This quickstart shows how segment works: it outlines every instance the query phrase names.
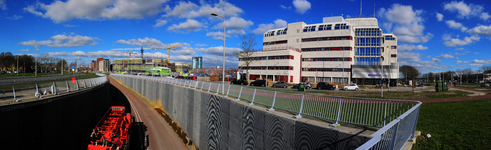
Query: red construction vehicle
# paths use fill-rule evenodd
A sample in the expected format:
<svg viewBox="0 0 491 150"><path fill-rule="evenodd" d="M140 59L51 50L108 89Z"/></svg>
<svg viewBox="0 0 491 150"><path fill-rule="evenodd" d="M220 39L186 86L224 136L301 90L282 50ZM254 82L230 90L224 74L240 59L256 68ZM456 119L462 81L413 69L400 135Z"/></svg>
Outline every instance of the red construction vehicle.
<svg viewBox="0 0 491 150"><path fill-rule="evenodd" d="M125 150L129 149L130 135L131 117L130 113L125 113L125 106L111 106L102 119L93 130L90 136L91 138L90 144L88 146L88 150Z"/></svg>

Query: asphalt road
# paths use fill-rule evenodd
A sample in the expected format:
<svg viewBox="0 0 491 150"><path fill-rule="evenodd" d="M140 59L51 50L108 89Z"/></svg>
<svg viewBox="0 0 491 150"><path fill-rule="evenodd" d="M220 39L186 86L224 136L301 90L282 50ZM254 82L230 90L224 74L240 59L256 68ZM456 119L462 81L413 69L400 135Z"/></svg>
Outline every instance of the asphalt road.
<svg viewBox="0 0 491 150"><path fill-rule="evenodd" d="M148 135L148 149L165 150L186 150L187 147L173 130L171 126L147 103L134 93L115 80L109 76L107 76L111 84L120 90L126 96L129 101L132 108L132 112L131 113L134 117L136 122L142 126L146 126L146 132ZM131 139L134 140L142 140L140 139Z"/></svg>

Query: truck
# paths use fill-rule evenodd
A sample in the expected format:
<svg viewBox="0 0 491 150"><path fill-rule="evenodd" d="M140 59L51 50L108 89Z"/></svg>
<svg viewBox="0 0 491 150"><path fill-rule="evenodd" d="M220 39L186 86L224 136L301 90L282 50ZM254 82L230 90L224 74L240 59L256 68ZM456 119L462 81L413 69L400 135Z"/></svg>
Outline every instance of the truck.
<svg viewBox="0 0 491 150"><path fill-rule="evenodd" d="M146 70L145 74L147 75L156 76L166 76L171 75L171 69L166 67L155 67L150 70Z"/></svg>

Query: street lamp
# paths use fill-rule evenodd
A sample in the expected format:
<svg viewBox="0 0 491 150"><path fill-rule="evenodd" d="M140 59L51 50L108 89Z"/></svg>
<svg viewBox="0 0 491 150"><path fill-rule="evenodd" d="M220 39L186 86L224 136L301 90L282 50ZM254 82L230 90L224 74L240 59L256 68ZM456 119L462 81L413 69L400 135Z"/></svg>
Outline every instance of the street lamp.
<svg viewBox="0 0 491 150"><path fill-rule="evenodd" d="M37 58L37 54L38 48L36 47L42 47L40 46L34 46L35 48L35 77L37 77L37 59L36 56Z"/></svg>
<svg viewBox="0 0 491 150"><path fill-rule="evenodd" d="M224 22L223 21L224 31L224 36L223 34L224 38L223 36L224 40L223 53L223 59L222 74L222 95L224 95L224 84L225 72L224 67L225 69L225 39L226 41L225 36L225 31L226 27L225 24L225 20L224 16L221 16L214 13L210 14L213 16L218 16L223 18Z"/></svg>

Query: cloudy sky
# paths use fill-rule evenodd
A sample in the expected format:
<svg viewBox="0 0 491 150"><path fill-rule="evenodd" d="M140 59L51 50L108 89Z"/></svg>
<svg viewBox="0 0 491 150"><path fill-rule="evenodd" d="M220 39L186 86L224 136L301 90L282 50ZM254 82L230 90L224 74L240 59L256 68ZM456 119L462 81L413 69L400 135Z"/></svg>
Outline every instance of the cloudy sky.
<svg viewBox="0 0 491 150"><path fill-rule="evenodd" d="M252 33L257 35L257 49L262 48L262 35L266 30L285 27L288 23L303 22L310 24L321 23L323 17L335 16L356 17L360 16L360 0L340 0L336 1L316 0L236 0L232 1L216 0L198 0L186 1L164 0L9 0L0 0L0 34L1 52L9 51L15 54L34 54L35 50L34 46L41 46L38 53L49 53L52 57L67 58L73 61L75 57L88 61L100 57L112 59L119 58L126 58L127 54L111 51L111 49L147 47L159 49L155 51L145 51L144 56L167 58L168 53L162 49L178 43L183 44L171 50L171 62L178 62L190 63L193 56L203 56L204 67L212 67L222 64L223 32L223 18L209 15L215 13L225 17L226 35L226 67L237 67L237 59L232 56L233 52L239 50L240 41L237 35ZM398 57L400 65L413 65L423 72L436 71L441 61L441 67L447 70L470 68L474 70L479 66L491 64L491 52L486 48L491 41L491 1L476 0L460 1L434 1L422 0L402 1L394 0L384 1L364 0L362 6L363 16L376 16L384 33L394 33L398 38ZM132 57L140 57L139 54Z"/></svg>

